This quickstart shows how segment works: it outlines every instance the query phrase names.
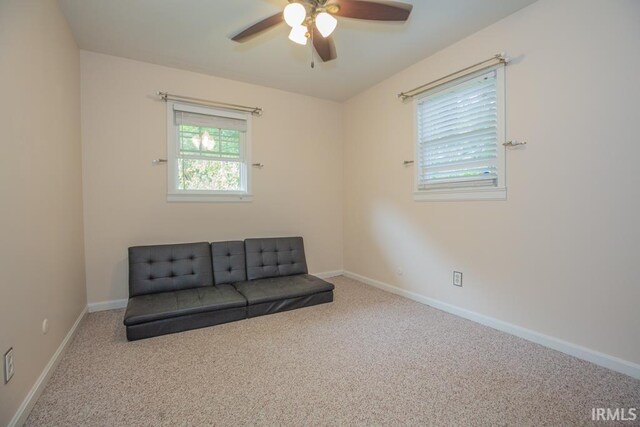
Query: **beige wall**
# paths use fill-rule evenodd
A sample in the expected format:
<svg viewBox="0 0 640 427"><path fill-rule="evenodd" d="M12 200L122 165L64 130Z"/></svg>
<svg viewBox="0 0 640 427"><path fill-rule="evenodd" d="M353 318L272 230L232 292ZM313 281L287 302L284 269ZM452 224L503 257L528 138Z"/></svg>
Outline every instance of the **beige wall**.
<svg viewBox="0 0 640 427"><path fill-rule="evenodd" d="M342 104L194 73L83 51L81 57L83 172L88 303L128 298L127 247L134 245L199 241L215 241L250 237L300 235L304 236L309 268L313 273L342 269L342 167L343 129L341 119ZM254 201L247 203L167 203L166 198L166 165L152 166L151 159L166 157L166 105L153 95L159 90L196 97L264 107L264 116L253 120L252 160L266 165L261 169L252 169ZM309 78L313 78L314 70L309 70Z"/></svg>
<svg viewBox="0 0 640 427"><path fill-rule="evenodd" d="M0 220L2 224L2 243L0 247L0 353L4 354L10 347L14 348L16 370L13 379L6 385L0 379L0 425L7 425L86 304L84 273L80 129L80 75L79 52L62 14L54 0L6 0L0 2L0 121L2 154L0 158ZM49 318L50 329L44 336L40 326L44 318Z"/></svg>
<svg viewBox="0 0 640 427"><path fill-rule="evenodd" d="M542 0L428 58L347 101L345 172L345 269L435 299L637 363L640 362L640 289L638 277L640 198L638 177L640 100L640 3L632 0ZM515 60L507 69L507 139L528 140L526 148L507 152L508 202L414 202L412 198L413 168L401 166L403 160L413 158L412 105L400 103L394 95L488 57L504 50ZM453 269L464 272L464 288L451 286Z"/></svg>
<svg viewBox="0 0 640 427"><path fill-rule="evenodd" d="M298 234L304 235L311 272L344 269L430 297L634 362L640 363L638 300L640 291L635 273L640 238L637 166L640 86L637 82L640 52L626 47L640 42L640 6L632 0L542 0L423 61L342 104L168 68L78 50L56 3L52 0L0 1L0 124L5 155L0 157L0 218L3 224L0 292L0 352L15 348L16 375L8 385L0 385L0 426L9 421L86 303L127 298L127 247L131 245ZM398 102L394 94L503 50L515 59L507 71L507 139L527 139L527 148L508 152L508 202L414 202L411 194L413 169L400 166L403 160L413 158L412 105ZM253 161L266 164L253 172L254 202L232 204L166 203L166 166L151 166L151 159L166 156L166 107L153 96L158 90L265 107L265 116L254 121ZM453 269L465 272L463 289L450 285ZM82 177L80 169L80 96L82 100ZM39 330L45 316L52 326L47 336ZM81 184L84 188L84 242ZM84 283L85 258L87 275L86 294Z"/></svg>

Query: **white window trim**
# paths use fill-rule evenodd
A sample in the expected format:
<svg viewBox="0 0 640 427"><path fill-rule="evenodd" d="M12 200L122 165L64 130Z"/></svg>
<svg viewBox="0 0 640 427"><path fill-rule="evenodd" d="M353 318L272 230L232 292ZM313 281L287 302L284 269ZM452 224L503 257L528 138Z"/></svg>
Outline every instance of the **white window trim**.
<svg viewBox="0 0 640 427"><path fill-rule="evenodd" d="M414 179L414 189L413 193L415 201L455 201L494 200L498 201L507 199L506 174L506 149L502 144L505 140L506 131L505 116L505 68L503 64L473 73L428 91L414 98L413 107L414 118L413 122L414 142ZM464 80L468 80L487 73L492 70L496 71L497 126L497 154L496 163L498 167L497 187L474 187L446 189L419 190L419 167L417 159L419 159L418 122L418 104L424 98L458 84Z"/></svg>
<svg viewBox="0 0 640 427"><path fill-rule="evenodd" d="M216 108L207 107L175 102L167 102L167 202L251 202L253 197L251 191L251 140L252 118L250 113L242 113ZM180 110L196 113L246 120L247 130L245 134L244 151L244 164L240 166L246 186L246 191L235 192L227 191L185 190L177 190L177 183L178 164L177 160L178 150L177 130L174 119L174 106L178 106Z"/></svg>

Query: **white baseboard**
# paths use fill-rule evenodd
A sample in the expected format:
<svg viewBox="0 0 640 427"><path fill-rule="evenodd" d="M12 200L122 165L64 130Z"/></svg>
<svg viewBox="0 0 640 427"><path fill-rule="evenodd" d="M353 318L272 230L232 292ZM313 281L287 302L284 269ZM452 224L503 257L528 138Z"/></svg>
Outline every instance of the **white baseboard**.
<svg viewBox="0 0 640 427"><path fill-rule="evenodd" d="M91 313L102 311L125 308L128 302L128 299L121 299L117 300L114 300L91 303L88 304L88 312ZM315 273L313 275L324 279L339 276L343 274L343 270L336 270L334 271L329 271L325 272Z"/></svg>
<svg viewBox="0 0 640 427"><path fill-rule="evenodd" d="M313 275L320 278L325 279L335 277L342 275L344 274L343 270L334 270L336 271L331 271L316 273L310 273Z"/></svg>
<svg viewBox="0 0 640 427"><path fill-rule="evenodd" d="M21 404L14 416L8 424L9 427L13 427L22 426L26 421L32 409L42 392L45 388L47 383L63 356L69 344L77 331L77 328L87 312L87 306L82 311L58 348L49 361L31 389Z"/></svg>
<svg viewBox="0 0 640 427"><path fill-rule="evenodd" d="M409 291L348 271L344 271L344 276L383 290L396 294L481 324L516 336L606 368L640 379L640 365L572 343L525 328L443 302Z"/></svg>
<svg viewBox="0 0 640 427"><path fill-rule="evenodd" d="M108 310L119 309L127 307L128 299L119 299L121 300L101 301L103 302L89 303L88 306L88 312L90 313Z"/></svg>

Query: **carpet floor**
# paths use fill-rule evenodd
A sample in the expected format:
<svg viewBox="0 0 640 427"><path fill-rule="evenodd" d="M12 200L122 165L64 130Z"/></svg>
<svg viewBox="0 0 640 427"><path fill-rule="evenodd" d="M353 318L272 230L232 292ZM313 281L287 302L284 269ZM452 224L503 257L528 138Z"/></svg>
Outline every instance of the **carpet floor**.
<svg viewBox="0 0 640 427"><path fill-rule="evenodd" d="M128 343L122 323L123 309L87 315L70 346L27 420L27 426L41 426L275 425L589 425L593 407L625 408L640 407L640 381L629 377L340 276L329 280L337 284L333 303L181 333Z"/></svg>

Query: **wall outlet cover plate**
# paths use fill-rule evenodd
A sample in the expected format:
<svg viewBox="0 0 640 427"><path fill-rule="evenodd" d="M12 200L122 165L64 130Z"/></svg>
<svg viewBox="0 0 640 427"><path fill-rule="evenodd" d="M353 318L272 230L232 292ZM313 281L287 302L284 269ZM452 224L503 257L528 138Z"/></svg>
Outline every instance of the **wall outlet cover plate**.
<svg viewBox="0 0 640 427"><path fill-rule="evenodd" d="M9 380L13 377L15 369L14 370L13 348L11 348L5 353L4 358L4 374L5 384L9 382Z"/></svg>
<svg viewBox="0 0 640 427"><path fill-rule="evenodd" d="M455 286L462 287L462 272L454 271L453 274L453 285Z"/></svg>

